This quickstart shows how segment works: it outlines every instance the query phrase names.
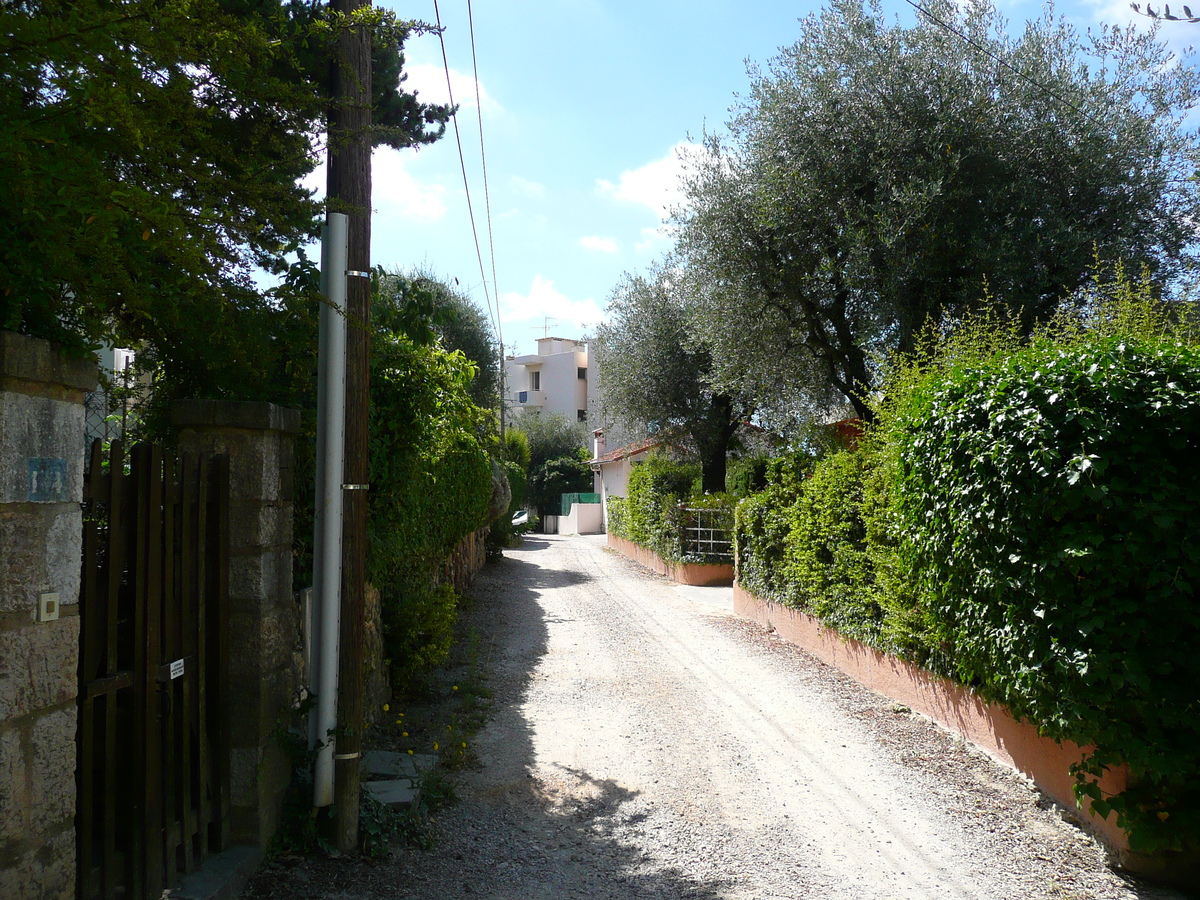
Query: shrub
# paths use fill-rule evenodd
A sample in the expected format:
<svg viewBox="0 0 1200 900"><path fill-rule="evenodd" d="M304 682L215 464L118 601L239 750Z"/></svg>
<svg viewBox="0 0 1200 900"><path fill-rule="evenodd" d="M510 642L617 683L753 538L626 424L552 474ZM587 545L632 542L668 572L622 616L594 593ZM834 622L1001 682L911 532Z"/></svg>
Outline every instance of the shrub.
<svg viewBox="0 0 1200 900"><path fill-rule="evenodd" d="M448 353L436 346L418 346L402 335L386 333L377 336L372 346L370 458L372 490L368 531L368 578L380 590L386 652L390 657L393 674L402 682L443 660L448 649L457 610L453 590L437 584L438 570L464 537L485 524L492 487L492 465L483 441L491 425L488 414L474 405L467 392L473 367L458 353Z"/></svg>
<svg viewBox="0 0 1200 900"><path fill-rule="evenodd" d="M662 454L650 454L645 461L634 467L629 479L627 497L623 507L622 536L656 553L666 561L679 561L682 557L682 520L679 510L679 501L690 495L700 474L700 466L695 463L677 462Z"/></svg>
<svg viewBox="0 0 1200 900"><path fill-rule="evenodd" d="M900 461L893 490L896 536L909 578L933 615L960 679L1037 724L1048 735L1096 745L1080 776L1124 760L1130 767L1133 785L1119 797L1102 799L1095 784L1080 784L1102 813L1111 804L1137 849L1179 845L1182 835L1200 833L1200 758L1197 754L1200 660L1193 645L1200 623L1195 591L1200 575L1200 539L1191 522L1200 488L1200 352L1169 337L1101 332L1040 337L1011 353L955 363L927 379L893 416L888 433Z"/></svg>
<svg viewBox="0 0 1200 900"><path fill-rule="evenodd" d="M606 500L607 518L607 527L609 532L619 537L631 540L628 533L625 502L625 498L617 496L608 496Z"/></svg>
<svg viewBox="0 0 1200 900"><path fill-rule="evenodd" d="M769 459L764 456L750 456L729 461L726 482L726 486L728 493L740 499L762 490L766 487L766 475Z"/></svg>
<svg viewBox="0 0 1200 900"><path fill-rule="evenodd" d="M765 466L763 490L743 500L737 504L734 527L734 540L738 582L748 590L761 597L792 606L798 606L800 602L795 587L787 577L784 562L784 548L791 522L791 511L799 501L804 482L813 465L813 459L804 454L769 460Z"/></svg>
<svg viewBox="0 0 1200 900"><path fill-rule="evenodd" d="M787 530L783 545L783 576L792 587L788 599L846 635L876 645L880 644L883 614L876 596L873 560L866 547L866 531L862 514L864 474L869 466L869 454L841 451L825 457L816 463L796 502L789 511Z"/></svg>
<svg viewBox="0 0 1200 900"><path fill-rule="evenodd" d="M866 433L857 451L831 454L816 464L808 481L793 458L770 463L765 490L739 504L736 534L740 583L761 596L803 608L847 634L956 678L1053 737L1095 747L1076 771L1078 796L1090 798L1099 815L1114 809L1135 850L1194 848L1200 835L1200 656L1192 646L1200 627L1200 538L1190 522L1200 491L1200 348L1149 296L1147 285L1131 285L1119 275L1112 290L1098 288L1027 341L1005 324L980 320L932 341L924 353L893 363L877 425ZM1130 786L1118 796L1103 796L1093 777L1121 762L1129 764Z"/></svg>

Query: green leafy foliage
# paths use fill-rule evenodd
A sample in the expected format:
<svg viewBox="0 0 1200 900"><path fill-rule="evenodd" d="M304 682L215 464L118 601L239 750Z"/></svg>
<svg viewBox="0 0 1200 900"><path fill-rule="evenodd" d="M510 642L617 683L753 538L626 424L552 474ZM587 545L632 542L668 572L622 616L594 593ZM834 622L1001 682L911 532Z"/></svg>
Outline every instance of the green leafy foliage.
<svg viewBox="0 0 1200 900"><path fill-rule="evenodd" d="M542 511L542 515L558 515L560 508L560 499L563 494L590 492L594 485L594 476L586 461L576 455L547 460L533 472L528 483L528 497L530 504Z"/></svg>
<svg viewBox="0 0 1200 900"><path fill-rule="evenodd" d="M843 451L826 457L818 462L789 513L789 525L784 543L783 574L803 608L848 636L874 644L880 643L882 611L875 597L874 568L865 541L866 531L862 514L864 469L867 455Z"/></svg>
<svg viewBox="0 0 1200 900"><path fill-rule="evenodd" d="M1082 772L1095 772L1120 760L1131 765L1132 789L1106 801L1133 832L1134 847L1172 846L1183 832L1200 833L1200 735L1197 724L1200 665L1193 643L1200 621L1195 595L1200 576L1200 541L1192 524L1200 480L1195 464L1200 436L1200 351L1166 336L1097 334L1056 341L1041 339L1010 354L959 364L937 375L892 423L899 456L908 462L897 471L895 522L910 576L933 615L961 679L1034 721L1049 735L1097 746Z"/></svg>
<svg viewBox="0 0 1200 900"><path fill-rule="evenodd" d="M402 682L444 659L451 642L456 613L454 590L437 582L440 567L463 538L485 524L492 491L492 466L486 443L493 420L472 402L467 391L474 369L459 353L448 353L436 345L418 346L402 334L381 332L372 344L370 455L372 492L369 525L368 578L380 590L386 647L394 675Z"/></svg>
<svg viewBox="0 0 1200 900"><path fill-rule="evenodd" d="M1195 465L1200 437L1200 348L1140 286L1118 277L1115 286L1098 285L1080 296L1074 313L1062 315L1027 341L992 321L978 321L894 367L878 423L857 452L837 452L819 461L806 481L786 459L772 465L765 490L739 504L737 531L740 581L757 594L806 609L842 632L956 678L1035 723L1044 734L1095 748L1077 769L1078 795L1090 797L1099 814L1114 810L1137 850L1180 849L1200 838L1199 659L1193 645L1200 626L1200 541L1192 525L1200 474ZM1129 764L1130 787L1117 796L1103 796L1093 777L1117 762Z"/></svg>
<svg viewBox="0 0 1200 900"><path fill-rule="evenodd" d="M419 25L399 21L390 12L368 8L341 19L316 2L216 0L41 0L0 6L0 54L5 60L0 98L0 327L47 338L83 355L105 340L139 349L139 362L154 370L157 396L287 400L296 371L307 369L313 340L297 334L296 318L315 318L314 269L302 256L294 265L285 259L315 235L320 206L300 182L315 166L329 100L326 85L330 47L346 26L367 24L379 45L380 91L398 94L403 41ZM411 145L437 139L448 111L396 95L379 110L380 140ZM270 298L253 283L256 266L286 277L278 295ZM405 104L413 115L397 116L387 110Z"/></svg>
<svg viewBox="0 0 1200 900"><path fill-rule="evenodd" d="M764 456L748 456L730 460L726 478L726 488L729 493L740 499L748 496L765 488L768 457Z"/></svg>
<svg viewBox="0 0 1200 900"><path fill-rule="evenodd" d="M987 287L1019 316L1023 331L1052 314L1060 298L1087 281L1094 253L1148 264L1166 284L1185 274L1197 248L1196 130L1187 115L1200 97L1200 72L1184 58L1177 59L1157 35L1113 25L1080 34L1052 9L1012 30L990 0L929 0L911 24L889 19L874 0L833 0L801 21L800 38L762 69L753 69L751 89L737 102L727 138L709 135L705 153L694 153L680 220L679 252L716 287L701 294L692 337L714 349L714 384L745 388L761 402L795 397L797 387L811 393L824 383L870 419L869 396L882 372L874 361L895 350L907 352L928 321L951 321L987 305Z"/></svg>
<svg viewBox="0 0 1200 900"><path fill-rule="evenodd" d="M527 460L528 477L526 498L529 506L540 511L541 515L558 515L560 494L591 491L594 483L593 475L586 461L590 456L586 448L586 437L582 427L557 414L523 415L506 433L507 449L515 460Z"/></svg>
<svg viewBox="0 0 1200 900"><path fill-rule="evenodd" d="M409 273L387 273L380 279L379 288L381 298L427 324L430 339L437 338L445 350L461 352L476 368L470 384L470 396L477 406L494 409L499 402L499 351L486 313L452 280L437 277L427 271L417 270Z"/></svg>
<svg viewBox="0 0 1200 900"><path fill-rule="evenodd" d="M804 454L769 459L764 468L764 488L738 503L736 510L734 537L738 581L745 588L758 596L791 606L799 606L799 600L792 584L786 576L784 549L792 520L792 511L798 502L805 480L812 471L814 459Z"/></svg>
<svg viewBox="0 0 1200 900"><path fill-rule="evenodd" d="M682 533L682 518L679 511L679 501L692 496L701 473L698 463L677 462L664 454L652 453L631 471L625 501L617 505L617 512L614 517L613 498L609 498L609 530L616 534L655 552L666 561L679 561L683 556Z"/></svg>
<svg viewBox="0 0 1200 900"><path fill-rule="evenodd" d="M216 0L46 2L4 5L0 17L6 77L0 82L0 109L6 125L0 138L5 187L0 193L0 326L57 340L81 350L117 329L129 340L165 338L181 325L202 345L237 335L232 307L254 307L257 296L246 278L250 264L269 264L275 253L312 233L317 207L297 181L316 164L309 146L322 101L293 64L290 23L276 8L238 15Z"/></svg>

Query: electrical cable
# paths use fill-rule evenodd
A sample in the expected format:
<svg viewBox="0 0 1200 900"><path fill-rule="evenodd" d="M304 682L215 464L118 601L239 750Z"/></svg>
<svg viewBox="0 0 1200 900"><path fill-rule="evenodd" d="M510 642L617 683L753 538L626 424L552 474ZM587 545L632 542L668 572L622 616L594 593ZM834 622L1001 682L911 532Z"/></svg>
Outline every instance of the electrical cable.
<svg viewBox="0 0 1200 900"><path fill-rule="evenodd" d="M499 310L497 301L495 315L493 312L484 263L474 214L457 115L457 110L452 116L456 141L466 197L469 219L471 227L484 290L485 303L494 328L499 335ZM444 39L444 29L441 22L438 1L434 0L435 15L442 54L448 94L451 107L455 106L454 101L447 55Z"/></svg>
<svg viewBox="0 0 1200 900"><path fill-rule="evenodd" d="M1109 126L1103 123L1087 112L1011 65L968 36L931 13L914 0L904 0L911 6L941 28L955 35L1022 79L1040 91L1088 119L1098 126L1107 130Z"/></svg>
<svg viewBox="0 0 1200 900"><path fill-rule="evenodd" d="M506 388L506 374L501 321L500 299L499 295L494 241L493 224L490 207L490 196L482 118L482 108L471 0L467 0L467 8L477 108L477 118L479 129L481 164L485 201L485 208L492 273L492 290L495 297L496 316L495 324L498 341L498 373L500 380L500 433L503 442L505 431L504 407Z"/></svg>
<svg viewBox="0 0 1200 900"><path fill-rule="evenodd" d="M471 0L467 0L467 7L474 78L478 116L481 164L485 201L485 215L487 226L490 258L492 271L492 290L495 297L496 311L497 334L502 353L503 341L500 325L500 313L492 217L490 209L490 198L482 117L482 105L481 101L475 38Z"/></svg>

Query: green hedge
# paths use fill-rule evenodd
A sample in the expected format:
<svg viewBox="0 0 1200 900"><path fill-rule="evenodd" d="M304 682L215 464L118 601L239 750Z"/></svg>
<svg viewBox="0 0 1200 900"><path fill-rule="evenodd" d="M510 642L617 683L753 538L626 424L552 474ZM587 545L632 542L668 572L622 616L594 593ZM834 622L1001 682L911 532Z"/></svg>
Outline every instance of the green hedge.
<svg viewBox="0 0 1200 900"><path fill-rule="evenodd" d="M1170 846L1182 829L1200 833L1200 658L1195 645L1200 626L1195 590L1200 581L1200 538L1194 520L1200 488L1200 351L1165 340L1103 335L1059 345L1043 340L1016 353L954 368L935 379L895 419L891 428L898 458L895 509L897 533L910 578L933 613L959 678L1035 722L1049 735L1098 747L1086 766L1092 773L1121 760L1129 763L1135 787L1110 802L1125 824L1135 827L1136 845ZM1094 785L1087 792L1104 803Z"/></svg>
<svg viewBox="0 0 1200 900"><path fill-rule="evenodd" d="M419 346L400 334L378 334L372 347L370 447L371 500L369 521L368 578L380 591L386 649L397 684L401 684L444 659L450 647L456 614L455 592L436 583L440 568L464 537L484 525L492 489L492 465L484 441L491 427L489 414L474 405L467 393L474 367L459 353L449 353L436 346Z"/></svg>
<svg viewBox="0 0 1200 900"><path fill-rule="evenodd" d="M612 497L609 501L609 530L656 553L666 561L679 561L682 557L682 520L678 507L680 500L691 495L700 473L699 464L678 462L660 454L651 454L631 471L625 501L617 504L615 517Z"/></svg>
<svg viewBox="0 0 1200 900"><path fill-rule="evenodd" d="M1086 322L1064 322L1024 343L978 328L937 357L897 367L877 426L858 450L824 457L806 481L781 462L765 490L738 506L739 581L753 592L807 610L842 632L956 678L1036 724L1043 733L1097 748L1077 773L1079 794L1090 796L1101 813L1112 806L1136 849L1181 848L1200 836L1200 656L1193 645L1200 630L1200 537L1192 521L1200 488L1200 353L1190 341L1174 337L1148 304L1096 305ZM1131 787L1117 797L1103 797L1089 777L1120 761L1130 765Z"/></svg>
<svg viewBox="0 0 1200 900"><path fill-rule="evenodd" d="M809 456L798 455L769 460L765 468L765 486L761 492L751 495L736 506L734 538L738 583L757 596L797 608L804 605L797 586L789 579L785 559L785 547L792 520L792 511L798 502L805 480L812 471L815 460Z"/></svg>

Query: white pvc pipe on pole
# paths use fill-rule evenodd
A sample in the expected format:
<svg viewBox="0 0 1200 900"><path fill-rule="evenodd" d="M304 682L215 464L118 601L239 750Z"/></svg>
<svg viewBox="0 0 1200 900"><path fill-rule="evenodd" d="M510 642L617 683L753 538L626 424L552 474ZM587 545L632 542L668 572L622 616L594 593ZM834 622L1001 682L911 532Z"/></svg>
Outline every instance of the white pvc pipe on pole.
<svg viewBox="0 0 1200 900"><path fill-rule="evenodd" d="M342 499L345 417L346 369L346 291L348 216L330 212L322 230L321 289L327 300L319 309L317 462L314 540L314 586L317 628L312 666L315 676L316 712L310 719L310 748L318 748L314 771L314 807L332 805L335 743L333 734L337 719L338 646L340 627L340 593L342 570Z"/></svg>

